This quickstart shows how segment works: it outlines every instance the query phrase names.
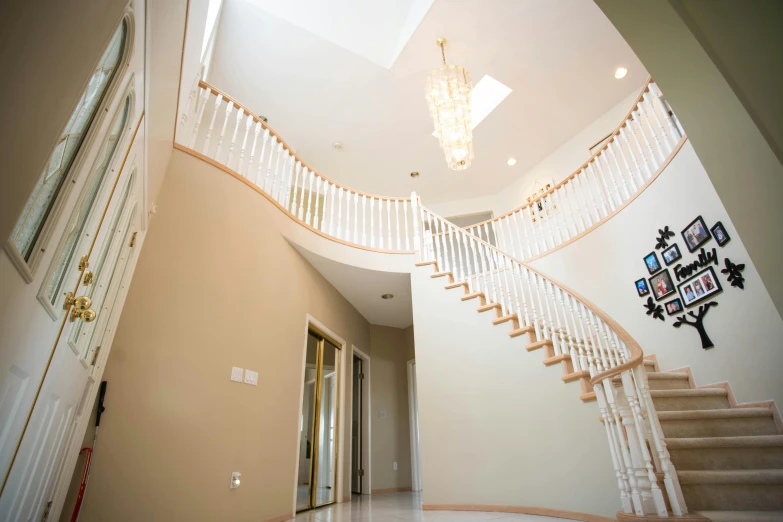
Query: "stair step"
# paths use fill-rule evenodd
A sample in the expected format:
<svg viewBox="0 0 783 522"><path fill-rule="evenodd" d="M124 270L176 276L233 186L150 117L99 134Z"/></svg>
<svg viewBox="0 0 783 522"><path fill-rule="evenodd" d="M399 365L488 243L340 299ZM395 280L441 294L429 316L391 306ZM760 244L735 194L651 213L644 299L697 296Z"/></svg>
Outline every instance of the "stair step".
<svg viewBox="0 0 783 522"><path fill-rule="evenodd" d="M431 265L435 265L438 263L434 260L430 261L417 262L415 265L415 266L420 267Z"/></svg>
<svg viewBox="0 0 783 522"><path fill-rule="evenodd" d="M690 389L690 386L688 374L675 372L652 372L648 371L647 374L650 390Z"/></svg>
<svg viewBox="0 0 783 522"><path fill-rule="evenodd" d="M524 334L530 333L535 331L535 330L534 326L526 326L528 327L523 327L515 329L510 332L509 331L509 336L513 338Z"/></svg>
<svg viewBox="0 0 783 522"><path fill-rule="evenodd" d="M517 314L510 314L503 316L493 320L493 325L497 325L502 324L509 321L514 321L512 322L518 323L518 321Z"/></svg>
<svg viewBox="0 0 783 522"><path fill-rule="evenodd" d="M728 392L722 388L700 388L696 389L674 389L652 390L650 392L654 404L657 411L672 411L695 410L722 409L728 409L731 407L728 399Z"/></svg>
<svg viewBox="0 0 783 522"><path fill-rule="evenodd" d="M546 366L550 366L558 363L564 361L570 361L572 357L568 354L563 354L559 355L556 355L552 357L547 358L543 361Z"/></svg>
<svg viewBox="0 0 783 522"><path fill-rule="evenodd" d="M482 313L483 312L489 311L493 309L500 309L500 304L496 303L489 303L478 307L478 312Z"/></svg>
<svg viewBox="0 0 783 522"><path fill-rule="evenodd" d="M765 435L759 436L712 437L682 438L670 438L665 440L673 463L677 470L732 470L755 469L783 469L783 435Z"/></svg>
<svg viewBox="0 0 783 522"><path fill-rule="evenodd" d="M453 278L453 274L449 271L444 271L446 272L436 272L430 275L431 278L437 278L447 276L450 278Z"/></svg>
<svg viewBox="0 0 783 522"><path fill-rule="evenodd" d="M714 522L778 522L783 521L783 511L698 511L697 514L704 516Z"/></svg>
<svg viewBox="0 0 783 522"><path fill-rule="evenodd" d="M658 415L665 438L722 437L761 435L775 435L779 434L770 409L765 408L734 408L726 409L675 411L659 411Z"/></svg>
<svg viewBox="0 0 783 522"><path fill-rule="evenodd" d="M762 470L717 470L679 471L677 473L688 508L694 510L729 510L733 511L754 510L770 511L775 510L783 510L783 470L762 469Z"/></svg>
<svg viewBox="0 0 783 522"><path fill-rule="evenodd" d="M473 292L473 293L462 296L460 300L465 301L475 298L484 298L484 293L482 292Z"/></svg>
<svg viewBox="0 0 783 522"><path fill-rule="evenodd" d="M548 339L544 339L544 340L537 341L527 345L526 348L527 351L531 351L547 346L553 346L553 344L552 340Z"/></svg>
<svg viewBox="0 0 783 522"><path fill-rule="evenodd" d="M596 393L597 392L593 391L581 395L580 398L583 402L591 402L596 400Z"/></svg>
<svg viewBox="0 0 783 522"><path fill-rule="evenodd" d="M456 283L451 283L445 286L446 289L452 289L462 287L467 287L467 283L461 282L454 282Z"/></svg>
<svg viewBox="0 0 783 522"><path fill-rule="evenodd" d="M577 380L581 378L588 378L588 380L590 376L590 372L586 370L582 370L580 371L576 371L565 375L561 378L565 382L571 382Z"/></svg>

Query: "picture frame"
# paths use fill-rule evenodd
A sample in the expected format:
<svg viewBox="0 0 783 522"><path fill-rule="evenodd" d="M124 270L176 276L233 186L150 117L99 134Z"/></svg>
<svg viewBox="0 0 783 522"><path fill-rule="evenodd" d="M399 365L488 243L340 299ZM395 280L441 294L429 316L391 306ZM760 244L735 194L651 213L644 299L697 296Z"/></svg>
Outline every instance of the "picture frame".
<svg viewBox="0 0 783 522"><path fill-rule="evenodd" d="M648 279L649 281L649 287L658 302L663 298L670 295L676 291L676 288L671 277L668 269L664 269Z"/></svg>
<svg viewBox="0 0 783 522"><path fill-rule="evenodd" d="M718 245L722 247L731 240L731 238L726 231L721 221L718 221L710 230Z"/></svg>
<svg viewBox="0 0 783 522"><path fill-rule="evenodd" d="M668 315L674 315L683 311L684 309L682 303L681 298L678 297L674 299L665 303L664 306Z"/></svg>
<svg viewBox="0 0 783 522"><path fill-rule="evenodd" d="M646 255L643 259L650 275L654 274L662 268L655 251L653 251Z"/></svg>
<svg viewBox="0 0 783 522"><path fill-rule="evenodd" d="M712 237L703 218L702 218L701 214L680 232L690 253L695 251L704 244Z"/></svg>
<svg viewBox="0 0 783 522"><path fill-rule="evenodd" d="M683 303L686 308L690 307L704 300L709 298L722 291L720 282L711 266L701 271L676 286Z"/></svg>
<svg viewBox="0 0 783 522"><path fill-rule="evenodd" d="M650 292L649 287L645 278L641 278L635 282L635 286L637 290L639 297L647 296Z"/></svg>
<svg viewBox="0 0 783 522"><path fill-rule="evenodd" d="M677 244L675 243L669 247L662 252L662 256L665 264L667 267L682 257L680 250Z"/></svg>

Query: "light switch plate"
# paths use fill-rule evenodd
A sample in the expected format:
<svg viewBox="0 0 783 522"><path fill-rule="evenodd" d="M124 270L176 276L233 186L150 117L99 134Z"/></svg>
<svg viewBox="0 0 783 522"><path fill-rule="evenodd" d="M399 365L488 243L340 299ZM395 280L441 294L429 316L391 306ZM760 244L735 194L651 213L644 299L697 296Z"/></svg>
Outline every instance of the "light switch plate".
<svg viewBox="0 0 783 522"><path fill-rule="evenodd" d="M384 419L385 419L387 415L385 410L380 410L379 414L379 418Z"/></svg>
<svg viewBox="0 0 783 522"><path fill-rule="evenodd" d="M232 381L238 382L242 382L243 373L243 369L241 368L236 367L232 367L231 378Z"/></svg>
<svg viewBox="0 0 783 522"><path fill-rule="evenodd" d="M245 370L244 377L244 382L248 384L255 385L257 385L258 381L258 372L250 370Z"/></svg>

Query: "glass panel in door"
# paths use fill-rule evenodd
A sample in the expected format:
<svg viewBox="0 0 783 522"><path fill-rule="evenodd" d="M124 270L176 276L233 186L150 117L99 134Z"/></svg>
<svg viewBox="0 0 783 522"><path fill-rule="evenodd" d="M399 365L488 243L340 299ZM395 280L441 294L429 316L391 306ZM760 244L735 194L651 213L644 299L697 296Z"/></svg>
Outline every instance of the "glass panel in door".
<svg viewBox="0 0 783 522"><path fill-rule="evenodd" d="M310 502L311 494L310 488L311 480L314 428L315 394L316 387L318 352L320 339L312 333L308 333L303 386L302 413L299 428L299 462L297 482L296 511L302 511L313 507Z"/></svg>
<svg viewBox="0 0 783 522"><path fill-rule="evenodd" d="M319 391L318 434L317 471L318 470L315 495L315 507L331 503L336 501L336 461L337 411L337 391L339 356L339 349L328 340L324 340L321 359L322 374Z"/></svg>

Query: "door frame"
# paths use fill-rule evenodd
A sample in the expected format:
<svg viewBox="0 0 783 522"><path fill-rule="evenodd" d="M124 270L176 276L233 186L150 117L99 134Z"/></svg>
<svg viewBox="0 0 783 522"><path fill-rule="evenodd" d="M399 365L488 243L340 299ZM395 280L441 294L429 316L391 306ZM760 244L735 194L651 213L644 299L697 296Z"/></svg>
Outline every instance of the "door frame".
<svg viewBox="0 0 783 522"><path fill-rule="evenodd" d="M292 482L292 513L297 513L296 506L298 483L300 431L299 424L303 414L303 400L306 365L308 337L308 331L314 330L329 338L339 349L339 366L340 372L337 383L337 414L336 425L337 429L336 442L336 458L337 466L335 480L336 484L335 503L343 502L344 452L345 415L344 415L346 376L349 372L345 371L347 360L347 342L336 334L313 316L307 312L304 324L301 371L297 386L299 388L297 416L293 431L295 448L294 474Z"/></svg>
<svg viewBox="0 0 783 522"><path fill-rule="evenodd" d="M371 485L371 419L371 357L362 351L354 345L352 345L352 354L362 359L366 385L362 385L362 424L361 428L362 432L362 448L361 452L362 460L361 466L365 471L362 481L362 495L370 495L372 490ZM351 390L353 384L351 381Z"/></svg>
<svg viewBox="0 0 783 522"><path fill-rule="evenodd" d="M416 362L415 358L407 361L408 393L410 442L411 452L411 467L412 489L414 492L423 490L420 457L420 444L418 416L418 385L414 367Z"/></svg>

